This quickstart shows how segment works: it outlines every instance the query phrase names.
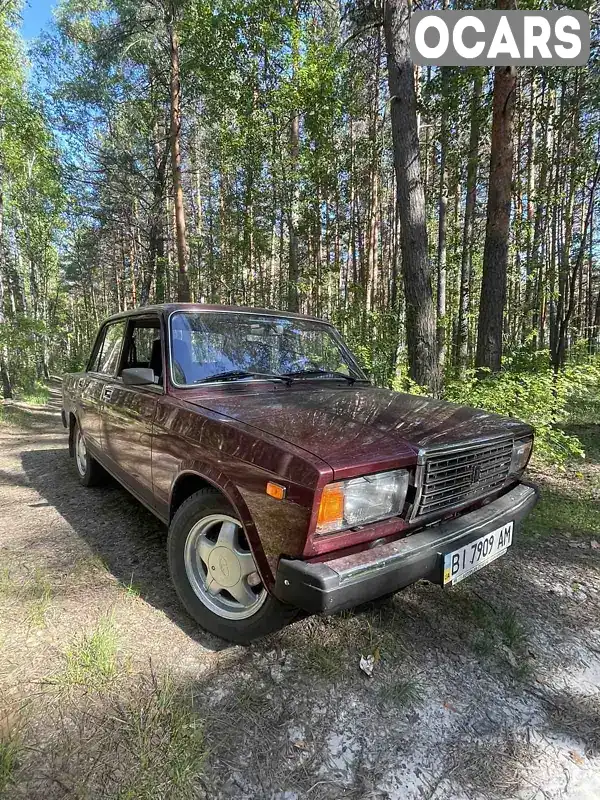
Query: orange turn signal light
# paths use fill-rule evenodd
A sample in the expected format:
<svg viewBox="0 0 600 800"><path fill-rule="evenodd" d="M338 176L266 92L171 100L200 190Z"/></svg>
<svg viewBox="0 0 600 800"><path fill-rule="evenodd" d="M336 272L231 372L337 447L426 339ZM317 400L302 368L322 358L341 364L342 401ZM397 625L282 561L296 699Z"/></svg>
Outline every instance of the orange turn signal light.
<svg viewBox="0 0 600 800"><path fill-rule="evenodd" d="M285 487L276 483L268 481L266 487L266 493L270 496L276 499L281 500L285 498L286 491Z"/></svg>
<svg viewBox="0 0 600 800"><path fill-rule="evenodd" d="M344 494L341 486L334 484L330 484L324 487L319 507L317 522L317 530L328 530L343 523L344 507Z"/></svg>

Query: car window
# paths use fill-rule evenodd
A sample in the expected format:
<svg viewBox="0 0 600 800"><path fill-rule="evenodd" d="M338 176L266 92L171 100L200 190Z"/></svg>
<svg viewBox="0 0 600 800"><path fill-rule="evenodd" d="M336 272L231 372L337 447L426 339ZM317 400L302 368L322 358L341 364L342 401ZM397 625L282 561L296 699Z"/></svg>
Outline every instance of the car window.
<svg viewBox="0 0 600 800"><path fill-rule="evenodd" d="M90 372L98 372L99 363L105 336L107 329L105 325L101 330L94 345L94 348L87 369Z"/></svg>
<svg viewBox="0 0 600 800"><path fill-rule="evenodd" d="M324 323L307 320L266 315L230 312L177 312L171 317L171 359L174 381L181 385L210 380L211 376L228 371L246 371L279 374L316 370L341 372L350 376L362 377L359 369L350 354L336 337L332 328Z"/></svg>
<svg viewBox="0 0 600 800"><path fill-rule="evenodd" d="M125 328L125 321L119 321L114 323L110 323L106 326L103 340L100 346L97 357L91 371L96 371L102 374L111 375L115 375L119 362Z"/></svg>
<svg viewBox="0 0 600 800"><path fill-rule="evenodd" d="M127 340L125 357L123 363L123 368L152 368L160 381L162 374L162 351L161 346L160 323L158 318L143 318L131 320Z"/></svg>

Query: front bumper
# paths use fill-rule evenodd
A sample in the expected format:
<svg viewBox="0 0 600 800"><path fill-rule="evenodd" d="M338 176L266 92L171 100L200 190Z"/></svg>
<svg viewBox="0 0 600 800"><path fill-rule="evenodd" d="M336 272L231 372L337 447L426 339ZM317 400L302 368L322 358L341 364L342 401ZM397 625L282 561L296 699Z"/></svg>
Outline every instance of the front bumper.
<svg viewBox="0 0 600 800"><path fill-rule="evenodd" d="M516 528L536 504L539 493L534 485L521 483L500 497L480 508L455 518L424 529L399 540L326 562L308 562L282 558L278 566L274 593L280 600L311 613L333 613L399 590L421 579L441 584L444 554L462 547L513 520Z"/></svg>

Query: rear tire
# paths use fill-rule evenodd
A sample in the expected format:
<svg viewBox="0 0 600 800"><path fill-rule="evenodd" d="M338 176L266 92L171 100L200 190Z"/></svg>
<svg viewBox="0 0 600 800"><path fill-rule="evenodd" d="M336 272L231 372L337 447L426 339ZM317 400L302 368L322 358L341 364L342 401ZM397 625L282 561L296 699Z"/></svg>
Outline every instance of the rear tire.
<svg viewBox="0 0 600 800"><path fill-rule="evenodd" d="M73 450L75 463L80 483L87 488L105 483L106 473L97 460L92 457L89 453L86 446L84 436L78 423L75 422L73 432Z"/></svg>
<svg viewBox="0 0 600 800"><path fill-rule="evenodd" d="M213 634L234 643L245 644L279 630L297 616L298 610L282 603L270 594L263 585L241 523L223 496L214 489L202 489L188 498L175 513L168 534L168 560L171 577L179 598L192 618L203 628Z"/></svg>

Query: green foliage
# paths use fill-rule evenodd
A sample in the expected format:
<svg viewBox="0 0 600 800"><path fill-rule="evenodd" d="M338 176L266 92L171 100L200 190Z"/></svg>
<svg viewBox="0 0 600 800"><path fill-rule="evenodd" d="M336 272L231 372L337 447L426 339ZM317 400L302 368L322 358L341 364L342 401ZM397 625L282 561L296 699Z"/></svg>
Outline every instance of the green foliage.
<svg viewBox="0 0 600 800"><path fill-rule="evenodd" d="M36 405L45 405L48 401L50 396L50 392L47 385L40 381L36 381L32 389L22 393L20 399L29 404Z"/></svg>
<svg viewBox="0 0 600 800"><path fill-rule="evenodd" d="M19 765L23 751L23 747L19 733L10 732L9 735L0 739L0 796L4 796L4 792L13 782L15 773Z"/></svg>
<svg viewBox="0 0 600 800"><path fill-rule="evenodd" d="M113 621L110 617L106 617L101 620L94 630L76 640L66 652L66 668L56 681L65 687L82 686L92 690L98 690L107 686L116 676L118 672L117 648L118 642L117 635Z"/></svg>
<svg viewBox="0 0 600 800"><path fill-rule="evenodd" d="M470 371L464 379L448 381L444 396L449 400L500 414L518 418L530 423L535 428L536 436L535 457L543 462L561 465L571 458L585 456L582 444L576 436L566 432L563 427L564 423L573 419L573 413L578 407L585 406L600 392L600 361L591 361L587 363L570 363L563 372L555 374L549 366L549 356L547 351L539 351L533 354L520 353L506 358L504 371L480 379L474 371Z"/></svg>

